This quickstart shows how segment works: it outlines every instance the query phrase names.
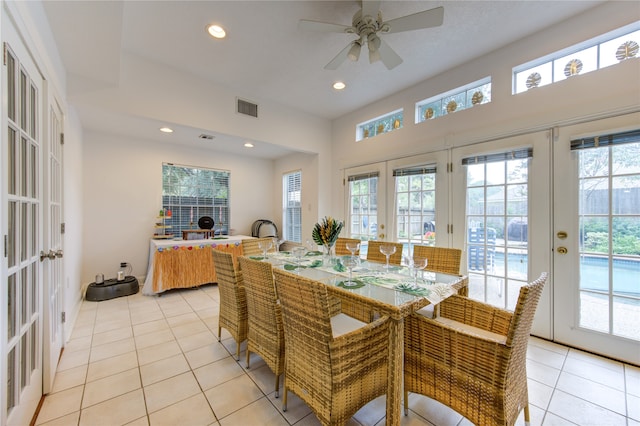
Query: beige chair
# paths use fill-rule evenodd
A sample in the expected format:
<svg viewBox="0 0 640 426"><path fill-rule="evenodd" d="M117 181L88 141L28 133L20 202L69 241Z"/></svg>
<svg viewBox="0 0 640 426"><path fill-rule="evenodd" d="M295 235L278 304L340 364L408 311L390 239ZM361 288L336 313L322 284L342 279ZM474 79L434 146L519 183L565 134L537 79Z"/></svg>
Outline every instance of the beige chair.
<svg viewBox="0 0 640 426"><path fill-rule="evenodd" d="M394 245L396 248L396 252L390 256L389 263L395 265L400 265L402 260L403 245L401 243L397 243L381 241L368 241L367 260L369 261L386 263L386 256L380 252L380 245Z"/></svg>
<svg viewBox="0 0 640 426"><path fill-rule="evenodd" d="M346 248L346 244L350 242L357 243L361 243L361 240L357 239L349 238L337 238L335 246L335 254L338 256L351 255L351 252ZM359 247L355 254L358 256L360 252Z"/></svg>
<svg viewBox="0 0 640 426"><path fill-rule="evenodd" d="M276 376L275 381L275 396L278 397L280 377L284 371L284 358L285 352L283 327L281 309L276 292L271 264L255 260L242 256L238 260L243 276L247 302L248 314L248 329L246 360L247 368L250 368L250 353L256 353L261 357Z"/></svg>
<svg viewBox="0 0 640 426"><path fill-rule="evenodd" d="M259 247L259 243L263 241L272 241L273 243L273 238L269 237L263 238L257 238L245 239L241 240L242 245L243 249L243 255L246 256L262 255L263 251ZM272 247L268 251L268 253L275 252L275 248L272 244Z"/></svg>
<svg viewBox="0 0 640 426"><path fill-rule="evenodd" d="M236 359L239 359L241 343L247 339L248 325L248 318L246 296L243 282L242 273L235 268L232 254L218 250L212 250L213 260L215 268L219 290L220 300L218 334L218 342L221 338L221 329L224 328L231 334L237 344L236 353Z"/></svg>
<svg viewBox="0 0 640 426"><path fill-rule="evenodd" d="M461 249L417 245L413 247L413 253L414 257L428 258L427 266L424 270L455 275L459 275L461 256Z"/></svg>
<svg viewBox="0 0 640 426"><path fill-rule="evenodd" d="M287 394L290 390L305 402L323 425L344 425L364 404L387 392L389 331L389 322L386 316L367 324L341 313L332 316L330 301L326 285L279 269L274 269L276 286L281 303L286 347L283 410L286 411Z"/></svg>
<svg viewBox="0 0 640 426"><path fill-rule="evenodd" d="M526 363L526 352L531 327L537 305L547 279L547 274L543 272L538 279L521 288L514 312L504 310L458 295L453 295L440 303L440 316L435 320L413 314L405 318L405 348L404 387L405 415L408 408L407 392L415 392L434 399L450 407L477 425L513 425L523 408L525 421L529 422L529 414Z"/></svg>

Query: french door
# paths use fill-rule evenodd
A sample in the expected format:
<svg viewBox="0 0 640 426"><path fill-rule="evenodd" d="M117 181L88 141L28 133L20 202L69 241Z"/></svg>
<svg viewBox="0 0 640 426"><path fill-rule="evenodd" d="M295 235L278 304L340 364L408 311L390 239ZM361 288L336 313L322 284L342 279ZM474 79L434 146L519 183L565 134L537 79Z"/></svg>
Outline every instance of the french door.
<svg viewBox="0 0 640 426"><path fill-rule="evenodd" d="M520 287L538 277L541 272L549 272L551 268L551 250L549 232L551 225L550 196L550 132L542 131L453 149L451 156L453 170L451 183L453 227L453 247L464 249L461 271L469 276L469 296L504 309L514 310ZM547 285L539 303L531 333L541 337L551 338L552 312L552 284L550 280Z"/></svg>
<svg viewBox="0 0 640 426"><path fill-rule="evenodd" d="M5 42L2 75L3 110L2 121L4 134L2 138L2 229L5 245L1 271L2 285L1 307L3 320L2 347L2 381L1 424L22 425L29 423L42 395L42 317L42 270L40 260L42 241L42 133L42 94L43 80L29 53L18 37L7 13L3 9L2 20L2 38Z"/></svg>
<svg viewBox="0 0 640 426"><path fill-rule="evenodd" d="M560 128L554 146L554 206L554 241L555 311L554 333L556 341L636 364L640 364L640 127L640 113Z"/></svg>

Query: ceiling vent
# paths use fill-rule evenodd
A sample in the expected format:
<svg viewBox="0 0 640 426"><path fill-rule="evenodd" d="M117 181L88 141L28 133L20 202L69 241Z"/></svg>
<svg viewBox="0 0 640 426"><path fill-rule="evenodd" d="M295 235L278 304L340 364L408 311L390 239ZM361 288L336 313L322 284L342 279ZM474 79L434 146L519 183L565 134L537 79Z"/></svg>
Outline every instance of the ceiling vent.
<svg viewBox="0 0 640 426"><path fill-rule="evenodd" d="M213 140L214 138L214 136L213 135L205 134L200 134L199 137L200 139L209 140Z"/></svg>
<svg viewBox="0 0 640 426"><path fill-rule="evenodd" d="M254 103L238 98L237 99L237 113L251 116L257 118L258 116L258 105Z"/></svg>

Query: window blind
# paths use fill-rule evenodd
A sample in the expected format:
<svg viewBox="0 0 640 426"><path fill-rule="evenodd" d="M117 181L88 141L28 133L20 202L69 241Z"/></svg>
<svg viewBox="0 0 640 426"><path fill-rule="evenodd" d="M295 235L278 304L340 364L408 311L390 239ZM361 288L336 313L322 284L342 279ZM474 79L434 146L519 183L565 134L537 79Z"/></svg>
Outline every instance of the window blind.
<svg viewBox="0 0 640 426"><path fill-rule="evenodd" d="M467 165L478 164L511 160L533 158L533 148L525 148L523 149L515 150L498 153L483 155L476 156L466 157L462 159L462 165Z"/></svg>
<svg viewBox="0 0 640 426"><path fill-rule="evenodd" d="M301 171L288 173L283 175L283 226L284 238L290 241L301 242L301 210Z"/></svg>
<svg viewBox="0 0 640 426"><path fill-rule="evenodd" d="M407 176L427 174L436 173L436 165L426 165L421 167L403 168L393 170L393 177L400 176Z"/></svg>
<svg viewBox="0 0 640 426"><path fill-rule="evenodd" d="M373 178L377 178L379 176L379 172L372 172L368 173L360 174L356 175L348 176L348 181L351 182Z"/></svg>
<svg viewBox="0 0 640 426"><path fill-rule="evenodd" d="M612 145L616 145L636 142L640 142L640 129L612 134L608 134L597 136L572 140L570 143L570 149L573 150L602 147Z"/></svg>

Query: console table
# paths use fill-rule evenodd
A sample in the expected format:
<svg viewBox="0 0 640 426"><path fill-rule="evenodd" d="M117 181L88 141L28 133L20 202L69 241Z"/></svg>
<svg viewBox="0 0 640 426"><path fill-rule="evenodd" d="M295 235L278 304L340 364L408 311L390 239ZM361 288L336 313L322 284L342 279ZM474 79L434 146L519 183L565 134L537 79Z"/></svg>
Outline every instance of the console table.
<svg viewBox="0 0 640 426"><path fill-rule="evenodd" d="M242 254L242 240L254 237L240 235L213 239L193 240L150 240L149 255L149 264L142 292L145 295L151 295L158 294L170 289L181 288L190 288L209 283L216 282L216 278L211 251L220 250L234 254L234 258Z"/></svg>

